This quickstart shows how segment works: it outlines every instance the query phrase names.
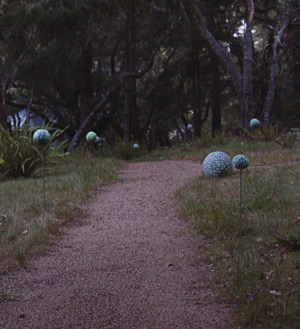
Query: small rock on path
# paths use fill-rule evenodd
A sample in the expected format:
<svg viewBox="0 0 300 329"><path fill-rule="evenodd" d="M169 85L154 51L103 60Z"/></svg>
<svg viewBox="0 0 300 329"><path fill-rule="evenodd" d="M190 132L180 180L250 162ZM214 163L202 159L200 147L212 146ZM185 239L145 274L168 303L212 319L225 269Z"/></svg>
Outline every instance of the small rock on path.
<svg viewBox="0 0 300 329"><path fill-rule="evenodd" d="M68 328L101 329L198 329L233 328L230 323L230 318L233 313L229 306L217 300L213 293L212 275L210 266L200 261L201 241L191 233L188 223L177 217L173 198L174 192L189 180L200 175L202 170L201 165L193 161L166 161L126 164L120 174L121 181L105 187L96 197L94 202L90 205L90 215L82 225L71 227L62 240L57 242L44 256L37 256L30 261L27 269L4 275L1 279L4 290L8 296L16 296L0 303L0 329L64 329Z"/></svg>

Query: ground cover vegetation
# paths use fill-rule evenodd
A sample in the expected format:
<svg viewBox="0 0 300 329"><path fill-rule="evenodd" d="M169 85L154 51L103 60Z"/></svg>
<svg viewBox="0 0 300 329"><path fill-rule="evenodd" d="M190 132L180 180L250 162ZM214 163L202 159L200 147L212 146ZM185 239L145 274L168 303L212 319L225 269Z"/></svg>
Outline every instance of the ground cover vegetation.
<svg viewBox="0 0 300 329"><path fill-rule="evenodd" d="M82 220L86 214L84 207L84 203L93 196L99 185L114 181L117 169L121 162L116 160L103 158L97 159L87 152L83 154L78 151L65 157L55 158L48 158L45 169L46 195L46 209L44 213L43 202L43 188L41 167L37 168L30 178L6 179L1 181L0 202L0 271L16 265L25 266L27 257L34 252L41 251L54 239L62 235L62 227L71 222L76 224Z"/></svg>
<svg viewBox="0 0 300 329"><path fill-rule="evenodd" d="M299 205L300 189L299 181L300 173L299 165L300 155L298 141L291 150L280 146L274 142L250 142L232 141L225 145L219 145L217 149L225 152L233 157L237 154L245 154L250 160L250 166L243 171L243 223L242 234L240 231L239 172L235 171L233 175L222 178L207 178L204 174L176 194L182 206L181 214L192 222L195 231L205 239L207 247L203 252L203 259L213 265L215 269L215 280L219 284L216 293L222 298L226 298L237 304L239 318L238 325L244 328L298 328L300 323L300 262L300 209ZM201 150L205 156L216 148L210 148Z"/></svg>

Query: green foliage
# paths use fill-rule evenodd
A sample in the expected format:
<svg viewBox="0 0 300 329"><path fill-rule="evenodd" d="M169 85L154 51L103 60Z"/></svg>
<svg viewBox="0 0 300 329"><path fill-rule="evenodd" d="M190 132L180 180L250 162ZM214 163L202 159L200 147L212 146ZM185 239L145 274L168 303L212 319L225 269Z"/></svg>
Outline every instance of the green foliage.
<svg viewBox="0 0 300 329"><path fill-rule="evenodd" d="M101 159L75 152L67 157L61 157L53 159L49 158L48 168L45 179L46 183L46 213L43 212L42 179L40 174L33 178L22 178L15 180L6 180L1 182L0 205L0 271L5 268L13 266L17 263L24 266L29 255L43 248L57 236L61 234L61 227L65 224L84 216L85 212L79 203L94 196L92 188L97 184L112 182L116 176L116 168L121 165L119 161L108 159Z"/></svg>
<svg viewBox="0 0 300 329"><path fill-rule="evenodd" d="M145 154L146 152L146 150L144 146L140 144L138 148L134 148L134 142L125 143L121 142L120 142L114 147L113 151L113 155L117 158L122 159L126 161L139 157Z"/></svg>
<svg viewBox="0 0 300 329"><path fill-rule="evenodd" d="M273 126L267 127L266 125L262 125L260 129L257 129L254 135L256 132L257 140L266 142L270 141L274 141L279 135L279 129L277 126Z"/></svg>
<svg viewBox="0 0 300 329"><path fill-rule="evenodd" d="M275 142L280 145L281 145L283 149L288 148L292 148L297 140L298 138L298 136L296 132L286 132L288 133L283 133L278 137L276 138Z"/></svg>
<svg viewBox="0 0 300 329"><path fill-rule="evenodd" d="M276 231L272 231L271 234L276 240L277 242L278 243L290 250L300 250L300 229L296 230L290 230L286 233L285 234L281 234Z"/></svg>
<svg viewBox="0 0 300 329"><path fill-rule="evenodd" d="M25 125L11 132L10 132L0 127L0 174L4 177L11 178L28 177L42 164L42 151L33 143L33 129L30 129ZM51 142L54 142L56 138L64 132L63 130L57 130L52 134L50 143L44 149L44 158L58 156L63 156L64 154L59 152L62 144L55 149L51 148ZM51 128L51 125L46 128Z"/></svg>

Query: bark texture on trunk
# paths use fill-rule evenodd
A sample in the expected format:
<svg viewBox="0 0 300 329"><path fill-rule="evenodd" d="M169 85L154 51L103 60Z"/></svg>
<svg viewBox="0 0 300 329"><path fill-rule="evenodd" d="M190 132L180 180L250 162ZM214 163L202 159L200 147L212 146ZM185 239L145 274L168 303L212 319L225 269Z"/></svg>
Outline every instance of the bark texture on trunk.
<svg viewBox="0 0 300 329"><path fill-rule="evenodd" d="M216 133L221 132L222 127L221 126L221 82L220 77L219 60L217 56L211 51L210 52L210 63L212 74L211 100L212 102L212 125L211 127L212 135L214 138Z"/></svg>
<svg viewBox="0 0 300 329"><path fill-rule="evenodd" d="M253 101L253 71L252 67L253 55L253 47L252 28L252 24L254 13L254 4L253 0L247 0L248 14L248 18L246 22L246 28L244 37L245 41L244 50L244 58L243 81L243 99L242 120L242 124L243 128L249 128L249 122L253 115L253 108L254 110Z"/></svg>
<svg viewBox="0 0 300 329"><path fill-rule="evenodd" d="M5 129L7 129L7 120L6 107L6 103L5 99L6 95L5 94L5 90L3 88L2 84L2 80L0 80L0 115L0 125Z"/></svg>
<svg viewBox="0 0 300 329"><path fill-rule="evenodd" d="M272 104L273 104L276 87L276 79L278 75L278 67L279 55L278 50L277 48L280 43L285 29L287 25L286 22L281 28L274 38L274 43L273 54L272 63L270 71L270 75L269 79L268 90L263 110L264 121L265 125L269 126L270 124L270 117L272 109Z"/></svg>
<svg viewBox="0 0 300 329"><path fill-rule="evenodd" d="M82 48L81 63L81 73L80 71L81 79L81 88L79 97L80 113L80 120L82 124L89 114L91 110L91 104L93 97L93 85L92 78L93 80L92 71L92 46L90 42Z"/></svg>

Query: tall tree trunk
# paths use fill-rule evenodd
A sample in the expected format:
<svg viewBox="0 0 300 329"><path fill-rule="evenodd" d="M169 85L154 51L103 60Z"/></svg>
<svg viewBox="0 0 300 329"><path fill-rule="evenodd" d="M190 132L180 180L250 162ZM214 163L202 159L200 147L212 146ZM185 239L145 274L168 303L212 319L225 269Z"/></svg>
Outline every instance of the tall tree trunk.
<svg viewBox="0 0 300 329"><path fill-rule="evenodd" d="M253 108L254 110L253 101L253 72L252 68L253 54L253 45L252 30L252 26L254 11L254 4L253 0L246 0L248 11L249 16L246 22L246 27L244 39L245 39L244 52L244 58L243 81L243 96L242 119L242 124L243 128L249 128L249 122L253 115Z"/></svg>
<svg viewBox="0 0 300 329"><path fill-rule="evenodd" d="M6 105L5 96L6 98L5 91L2 85L2 80L0 80L0 93L1 91L0 98L0 125L5 129L7 129L7 120Z"/></svg>
<svg viewBox="0 0 300 329"><path fill-rule="evenodd" d="M199 53L199 49L197 41L197 32L193 24L191 26L191 46L192 68L193 73L192 78L192 102L194 115L193 116L193 121L194 131L196 136L200 137L202 130L202 124L203 100L200 81L200 72Z"/></svg>
<svg viewBox="0 0 300 329"><path fill-rule="evenodd" d="M92 66L92 47L91 42L87 42L89 43L82 48L81 65L81 73L80 71L81 79L81 89L79 97L80 114L80 118L81 124L86 120L91 111L91 105L93 97Z"/></svg>
<svg viewBox="0 0 300 329"><path fill-rule="evenodd" d="M212 74L211 95L212 115L211 130L212 136L215 137L215 134L221 131L221 88L220 67L219 69L220 62L218 56L213 52L211 48L209 48L210 70ZM215 25L212 13L208 17L208 21L207 23L210 30L215 34Z"/></svg>
<svg viewBox="0 0 300 329"><path fill-rule="evenodd" d="M135 95L135 85L136 83L132 77L125 78L124 88L125 86L124 95L124 100L123 121L124 137L123 139L124 143L128 143L130 141L132 129L133 107L136 106ZM128 73L134 71L134 64L135 66L134 59L135 47L134 42L135 44L133 29L134 22L133 21L133 15L128 8L126 23L125 53L125 69Z"/></svg>
<svg viewBox="0 0 300 329"><path fill-rule="evenodd" d="M281 40L281 38L287 25L286 22L281 28L278 33L274 38L273 54L272 63L270 71L270 76L269 81L268 90L263 110L264 120L265 125L269 126L270 124L270 116L275 93L276 85L276 79L278 75L278 67L279 55L277 49L278 44L280 44Z"/></svg>
<svg viewBox="0 0 300 329"><path fill-rule="evenodd" d="M211 97L212 103L212 121L211 126L212 136L215 137L215 134L221 132L222 127L221 126L221 82L220 75L219 60L217 56L210 50L209 54L210 58L210 63L212 75Z"/></svg>

